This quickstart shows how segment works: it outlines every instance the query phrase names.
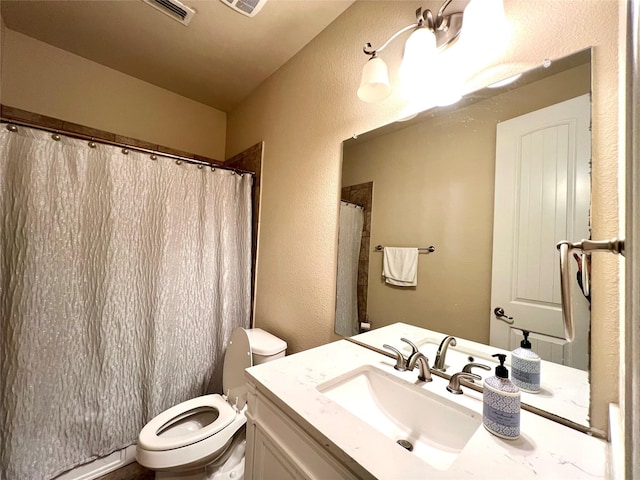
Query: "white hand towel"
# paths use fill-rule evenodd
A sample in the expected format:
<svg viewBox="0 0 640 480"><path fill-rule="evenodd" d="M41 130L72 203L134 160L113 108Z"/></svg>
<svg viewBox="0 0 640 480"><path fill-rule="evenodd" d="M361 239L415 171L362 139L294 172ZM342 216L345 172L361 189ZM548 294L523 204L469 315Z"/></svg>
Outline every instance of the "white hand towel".
<svg viewBox="0 0 640 480"><path fill-rule="evenodd" d="M417 286L418 248L412 248L384 247L383 255L383 276L388 284L399 286Z"/></svg>

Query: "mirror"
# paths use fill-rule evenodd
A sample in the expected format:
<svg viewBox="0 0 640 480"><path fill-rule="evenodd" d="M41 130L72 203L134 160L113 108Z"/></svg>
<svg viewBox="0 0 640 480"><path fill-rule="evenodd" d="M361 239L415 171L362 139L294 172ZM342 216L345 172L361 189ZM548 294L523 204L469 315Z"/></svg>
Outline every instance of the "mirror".
<svg viewBox="0 0 640 480"><path fill-rule="evenodd" d="M530 329L533 348L543 359L567 365L567 376L579 369L588 375L589 302L587 298L575 296L580 304L583 336L571 344L563 341L559 305L559 279L555 242L565 238L588 238L590 135L591 50L585 50L526 72L513 83L497 88L485 88L467 95L455 105L428 110L407 121L393 123L343 142L342 185L340 215L338 273L336 334L350 336L400 322L486 345L513 350L522 339L521 328ZM532 189L525 194L503 181L496 164L496 155L505 141L497 139L497 131L510 121L541 110L547 119L546 109L580 97L587 100L587 138L569 135L582 145L574 147L556 143L555 150L583 148L587 155L586 167L570 167L571 174L581 171L584 177L563 177L556 181L569 186L564 202L573 204L575 211L563 211L568 218L579 217L584 225L567 225L549 237L534 242L532 233L527 239L526 252L522 242L511 248L528 257L529 265L547 271L536 280L538 287L550 290L531 301L557 317L549 320L551 330L538 329L543 314L534 314L534 320L520 320L519 301L503 304L491 299L501 279L512 285L522 281L496 260L504 259L506 250L495 241L520 235L524 239L523 227L536 234L543 228L534 219L542 213L521 215L527 202L533 207L549 196L546 190L536 199ZM385 247L420 247L416 287L390 286L382 277L382 259ZM518 206L520 223L507 229L503 220L517 214L504 212L499 208L506 204ZM346 230L349 225L361 225L361 236L354 241ZM494 338L494 322L505 327L499 343ZM548 138L533 144L533 153L547 149ZM589 392L582 389L578 401L588 405ZM506 316L501 320L493 311L502 306ZM536 402L535 395L528 395L522 402ZM505 202L503 192L516 192ZM575 207L577 197L587 207ZM520 322L510 326L510 315Z"/></svg>

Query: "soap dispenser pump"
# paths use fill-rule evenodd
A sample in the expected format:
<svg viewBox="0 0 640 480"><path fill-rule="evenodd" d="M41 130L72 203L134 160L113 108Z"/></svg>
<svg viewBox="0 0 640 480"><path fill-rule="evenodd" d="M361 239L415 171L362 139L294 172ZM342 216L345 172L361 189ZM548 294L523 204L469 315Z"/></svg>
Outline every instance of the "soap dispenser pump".
<svg viewBox="0 0 640 480"><path fill-rule="evenodd" d="M524 340L521 341L521 346L513 351L511 360L513 383L523 391L530 393L538 393L540 390L540 370L541 364L539 355L532 351L531 344L528 339L529 331L523 330Z"/></svg>
<svg viewBox="0 0 640 480"><path fill-rule="evenodd" d="M506 354L494 354L493 357L497 357L500 363L495 370L495 376L484 379L483 392L483 424L488 431L499 437L507 439L517 439L520 435L520 393L519 388L510 381L508 371L504 364L506 358Z"/></svg>

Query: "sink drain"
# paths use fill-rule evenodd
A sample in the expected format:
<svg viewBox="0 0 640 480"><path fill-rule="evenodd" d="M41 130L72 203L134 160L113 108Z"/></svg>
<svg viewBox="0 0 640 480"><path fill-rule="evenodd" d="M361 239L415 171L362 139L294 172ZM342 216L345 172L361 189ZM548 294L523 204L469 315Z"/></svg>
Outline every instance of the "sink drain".
<svg viewBox="0 0 640 480"><path fill-rule="evenodd" d="M413 449L413 444L407 440L401 439L395 442L404 448L409 451L412 451Z"/></svg>

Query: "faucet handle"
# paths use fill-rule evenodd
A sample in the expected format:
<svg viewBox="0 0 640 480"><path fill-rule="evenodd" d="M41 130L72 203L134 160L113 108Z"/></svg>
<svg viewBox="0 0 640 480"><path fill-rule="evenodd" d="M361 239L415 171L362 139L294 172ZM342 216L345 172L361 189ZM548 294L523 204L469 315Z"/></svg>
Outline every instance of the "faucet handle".
<svg viewBox="0 0 640 480"><path fill-rule="evenodd" d="M492 368L484 364L472 362L470 363L466 364L463 368L462 372L467 373L471 373L471 369L474 368L480 368L489 372ZM473 383L473 379L469 379L471 380L469 381Z"/></svg>
<svg viewBox="0 0 640 480"><path fill-rule="evenodd" d="M463 392L460 386L460 380L461 378L481 380L480 376L476 374L464 372L459 372L452 375L449 383L447 387L446 387L448 391L454 394L462 394Z"/></svg>
<svg viewBox="0 0 640 480"><path fill-rule="evenodd" d="M410 346L412 350L411 354L409 355L406 361L406 366L407 370L413 369L408 366L412 363L416 364L415 363L415 359L416 355L420 353L418 347L411 341L405 338L401 338L400 340L410 345Z"/></svg>
<svg viewBox="0 0 640 480"><path fill-rule="evenodd" d="M411 341L405 338L401 338L400 340L408 344L412 348L412 352L410 355L410 357L414 355L419 351L417 346Z"/></svg>
<svg viewBox="0 0 640 480"><path fill-rule="evenodd" d="M390 350L396 354L396 365L393 367L397 370L401 371L405 371L407 363L404 357L400 351L396 348L387 344L383 344L383 348Z"/></svg>

